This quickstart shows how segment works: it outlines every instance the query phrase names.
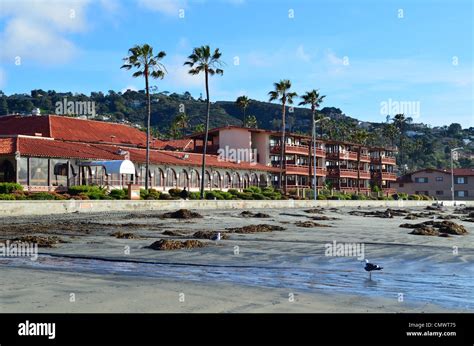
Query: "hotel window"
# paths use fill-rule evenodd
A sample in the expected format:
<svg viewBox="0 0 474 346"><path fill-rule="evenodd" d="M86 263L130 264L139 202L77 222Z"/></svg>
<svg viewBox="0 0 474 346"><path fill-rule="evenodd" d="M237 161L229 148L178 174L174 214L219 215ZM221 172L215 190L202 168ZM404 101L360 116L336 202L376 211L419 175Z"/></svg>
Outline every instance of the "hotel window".
<svg viewBox="0 0 474 346"><path fill-rule="evenodd" d="M467 197L468 195L468 191L464 191L460 190L462 191L455 191L455 196L458 197Z"/></svg>
<svg viewBox="0 0 474 346"><path fill-rule="evenodd" d="M443 181L443 177L436 177L436 181Z"/></svg>
<svg viewBox="0 0 474 346"><path fill-rule="evenodd" d="M65 160L51 159L51 164L53 168L52 182L52 186L67 186L68 172L68 164L67 160Z"/></svg>
<svg viewBox="0 0 474 346"><path fill-rule="evenodd" d="M417 177L416 179L415 177L415 182L418 183L428 183L428 178L426 177Z"/></svg>
<svg viewBox="0 0 474 346"><path fill-rule="evenodd" d="M458 184L467 184L467 179L464 177L456 177L455 179L455 183Z"/></svg>
<svg viewBox="0 0 474 346"><path fill-rule="evenodd" d="M49 164L48 159L36 158L30 158L30 186L48 186L48 176Z"/></svg>
<svg viewBox="0 0 474 346"><path fill-rule="evenodd" d="M24 157L22 157L17 161L18 175L18 182L22 185L28 185L28 158Z"/></svg>
<svg viewBox="0 0 474 346"><path fill-rule="evenodd" d="M444 191L440 190L442 191L436 191L436 195L440 196L438 195L444 195Z"/></svg>

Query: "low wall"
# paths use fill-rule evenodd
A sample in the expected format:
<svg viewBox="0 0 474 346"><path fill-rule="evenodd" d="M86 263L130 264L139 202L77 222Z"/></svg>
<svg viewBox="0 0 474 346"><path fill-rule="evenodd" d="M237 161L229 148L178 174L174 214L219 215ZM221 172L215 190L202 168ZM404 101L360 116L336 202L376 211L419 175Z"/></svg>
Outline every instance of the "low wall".
<svg viewBox="0 0 474 346"><path fill-rule="evenodd" d="M291 208L330 207L361 207L365 208L374 207L408 207L432 205L434 201L406 201L402 200L396 201L373 200L367 201L337 200L320 200L316 201L310 200L201 200L143 200L139 201L123 200L90 200L46 201L36 200L34 201L0 201L0 216L42 215L72 213L104 212L170 210L174 210L182 208L203 210L208 209L213 210L222 209L243 209L276 208L282 209ZM457 203L474 206L474 201L465 201ZM444 202L445 205L452 204L452 202Z"/></svg>

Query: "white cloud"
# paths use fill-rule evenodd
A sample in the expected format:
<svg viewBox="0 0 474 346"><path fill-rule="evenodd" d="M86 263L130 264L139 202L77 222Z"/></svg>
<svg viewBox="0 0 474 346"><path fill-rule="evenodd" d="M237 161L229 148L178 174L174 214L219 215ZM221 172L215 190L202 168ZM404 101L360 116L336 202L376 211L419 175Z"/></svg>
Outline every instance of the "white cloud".
<svg viewBox="0 0 474 346"><path fill-rule="evenodd" d="M136 91L140 90L134 85L130 85L126 86L127 87L121 89L121 92L124 93L128 90Z"/></svg>
<svg viewBox="0 0 474 346"><path fill-rule="evenodd" d="M138 5L149 10L160 12L166 15L173 16L178 16L180 9L185 9L187 6L187 0L138 0Z"/></svg>
<svg viewBox="0 0 474 346"><path fill-rule="evenodd" d="M164 63L168 72L165 78L168 83L174 87L186 87L190 88L197 87L202 87L204 84L204 79L203 75L192 75L188 73L190 67L186 66L183 66L183 62L186 61L186 56L176 55L170 58L171 63Z"/></svg>
<svg viewBox="0 0 474 346"><path fill-rule="evenodd" d="M0 34L0 39L3 48L0 54L1 58L13 63L16 56L21 56L23 63L26 59L50 63L59 63L70 59L77 51L73 43L64 36L68 33L75 33L87 30L85 12L90 0L82 0L60 1L56 0L36 1L28 0L26 1L15 1L3 2L1 16L6 16L6 23L4 29Z"/></svg>
<svg viewBox="0 0 474 346"><path fill-rule="evenodd" d="M304 47L303 45L299 45L297 48L296 53L296 57L301 60L305 62L309 62L311 58L309 54L308 54L304 51Z"/></svg>

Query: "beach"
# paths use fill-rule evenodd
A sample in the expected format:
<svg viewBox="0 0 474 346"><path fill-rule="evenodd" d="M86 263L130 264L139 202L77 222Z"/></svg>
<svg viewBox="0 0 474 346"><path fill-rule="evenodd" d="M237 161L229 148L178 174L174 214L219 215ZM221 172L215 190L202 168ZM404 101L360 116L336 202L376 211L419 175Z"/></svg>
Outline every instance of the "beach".
<svg viewBox="0 0 474 346"><path fill-rule="evenodd" d="M61 239L51 247L40 247L38 259L34 261L27 257L0 257L2 284L0 288L0 312L276 312L333 312L474 312L474 248L473 223L469 220L468 211L453 207L434 210L424 207L411 207L387 212L387 208L342 207L334 208L257 209L242 214L243 210L197 210L202 217L178 219L162 217L163 212L125 212L14 217L2 218L1 239L14 239L30 234ZM468 234L458 235L443 233L439 236L413 235L413 229L398 226L405 223L412 224L448 221L464 226ZM178 241L195 240L202 242L203 247L163 251L147 247L161 239ZM198 231L222 232L223 239L215 241L195 237ZM382 266L384 270L373 272L371 281L364 268L365 259ZM271 225L274 230L262 232L241 226Z"/></svg>

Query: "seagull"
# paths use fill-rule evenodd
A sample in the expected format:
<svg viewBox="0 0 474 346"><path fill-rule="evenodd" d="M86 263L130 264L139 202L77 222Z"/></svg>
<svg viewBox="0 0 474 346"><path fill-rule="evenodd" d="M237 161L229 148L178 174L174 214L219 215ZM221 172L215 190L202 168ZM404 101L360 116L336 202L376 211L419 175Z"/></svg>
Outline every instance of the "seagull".
<svg viewBox="0 0 474 346"><path fill-rule="evenodd" d="M377 270L381 270L384 268L375 264L369 263L368 259L366 259L366 264L364 269L369 272L369 278L371 281L371 271Z"/></svg>
<svg viewBox="0 0 474 346"><path fill-rule="evenodd" d="M216 241L220 241L221 239L221 234L219 231L217 234L212 236L211 239L211 240Z"/></svg>

